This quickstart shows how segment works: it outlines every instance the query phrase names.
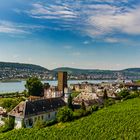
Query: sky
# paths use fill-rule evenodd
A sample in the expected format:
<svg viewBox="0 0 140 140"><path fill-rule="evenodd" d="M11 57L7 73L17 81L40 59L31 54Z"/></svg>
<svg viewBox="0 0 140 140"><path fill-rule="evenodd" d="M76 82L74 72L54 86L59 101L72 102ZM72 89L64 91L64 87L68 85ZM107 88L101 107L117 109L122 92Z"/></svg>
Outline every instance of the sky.
<svg viewBox="0 0 140 140"><path fill-rule="evenodd" d="M140 0L67 0L0 0L0 61L9 62L31 63L43 66L49 69L53 69L59 67L70 67L88 69L110 69L116 70L120 69L140 67Z"/></svg>

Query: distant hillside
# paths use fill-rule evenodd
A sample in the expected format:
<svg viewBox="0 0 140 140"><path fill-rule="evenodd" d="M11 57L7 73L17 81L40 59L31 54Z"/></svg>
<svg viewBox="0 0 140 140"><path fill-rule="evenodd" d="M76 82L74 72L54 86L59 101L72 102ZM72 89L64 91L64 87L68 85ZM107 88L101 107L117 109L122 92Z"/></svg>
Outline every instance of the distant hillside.
<svg viewBox="0 0 140 140"><path fill-rule="evenodd" d="M109 107L102 109L91 115L69 123L61 123L57 125L40 129L25 129L13 130L9 132L0 134L0 139L3 140L13 140L14 137L17 140L30 140L28 139L35 140L41 140L45 139L52 140L82 140L80 139L87 140L136 140L140 139L140 101L139 97L134 99L129 100L119 103L118 103Z"/></svg>
<svg viewBox="0 0 140 140"><path fill-rule="evenodd" d="M6 68L15 69L26 69L30 70L43 71L49 71L49 70L43 67L38 65L28 64L20 63L16 63L4 62L0 62L0 69Z"/></svg>
<svg viewBox="0 0 140 140"><path fill-rule="evenodd" d="M61 68L57 68L52 71L56 71L54 72L62 71L66 71L71 74L81 74L96 73L103 73L107 74L121 72L130 73L128 72L133 73L140 73L140 68L130 68L122 70L106 70L92 69L80 69L65 67L59 67Z"/></svg>
<svg viewBox="0 0 140 140"><path fill-rule="evenodd" d="M48 73L49 73L51 72L47 69L43 67L36 65L31 64L15 63L4 62L0 62L0 80L4 81L16 79L26 79L32 76L36 76L42 79L47 79L48 77Z"/></svg>
<svg viewBox="0 0 140 140"><path fill-rule="evenodd" d="M109 73L116 72L118 71L106 70L92 69L79 69L75 68L63 67L59 67L61 68L57 68L52 71L56 71L54 72L62 71L66 71L71 74L82 74L95 73Z"/></svg>
<svg viewBox="0 0 140 140"><path fill-rule="evenodd" d="M133 80L140 79L140 68L132 68L121 70L106 70L90 69L79 69L66 67L62 67L60 68L55 69L53 70L56 74L59 71L67 71L69 75L74 75L78 77L78 79L118 79L118 77L124 77L122 78Z"/></svg>

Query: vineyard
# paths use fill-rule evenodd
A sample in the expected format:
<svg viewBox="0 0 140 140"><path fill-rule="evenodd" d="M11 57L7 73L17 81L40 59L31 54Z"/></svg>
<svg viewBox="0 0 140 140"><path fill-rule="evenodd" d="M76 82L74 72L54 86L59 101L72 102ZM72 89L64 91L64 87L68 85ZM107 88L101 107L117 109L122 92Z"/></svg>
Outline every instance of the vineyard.
<svg viewBox="0 0 140 140"><path fill-rule="evenodd" d="M2 134L0 134L0 140L42 140L46 139L50 140L54 139L59 140L78 140L82 139L93 140L104 140L125 139L129 139L131 140L140 138L140 98L134 98L136 99L132 99L122 102L116 104L106 108L104 108L91 115L69 123L60 123L54 126L48 127L49 128L37 129L25 129L13 130L9 132Z"/></svg>

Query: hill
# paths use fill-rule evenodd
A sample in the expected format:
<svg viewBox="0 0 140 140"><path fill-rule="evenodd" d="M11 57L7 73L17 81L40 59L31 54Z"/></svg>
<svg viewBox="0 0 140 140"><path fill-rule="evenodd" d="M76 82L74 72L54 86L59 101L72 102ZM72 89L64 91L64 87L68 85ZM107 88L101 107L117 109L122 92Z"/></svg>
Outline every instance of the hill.
<svg viewBox="0 0 140 140"><path fill-rule="evenodd" d="M68 73L75 74L77 73L78 74L94 73L110 73L123 72L127 72L140 73L140 68L130 68L122 70L107 70L93 69L79 69L75 68L63 67L59 67L61 68L57 68L52 71L56 71L54 72L63 71L67 71Z"/></svg>
<svg viewBox="0 0 140 140"><path fill-rule="evenodd" d="M30 140L28 139L37 140L47 139L54 140L52 139L58 140L63 139L72 140L70 139L78 140L82 139L89 140L108 140L123 139L123 140L127 139L131 139L131 140L140 138L140 123L139 119L140 113L140 98L134 98L136 99L131 99L111 106L100 110L87 117L68 123L60 124L51 127L40 129L23 129L15 130L2 134L0 134L0 139L7 140L14 140L12 139L21 140Z"/></svg>
<svg viewBox="0 0 140 140"><path fill-rule="evenodd" d="M43 71L49 71L49 70L41 66L37 65L30 64L18 63L17 63L3 62L0 62L0 68L2 69L6 68L9 69L7 68L14 69L26 69L30 70Z"/></svg>
<svg viewBox="0 0 140 140"><path fill-rule="evenodd" d="M59 67L61 68L57 68L53 70L56 74L59 71L66 71L71 75L75 75L77 76L82 75L86 76L84 75L90 76L91 79L117 79L118 77L122 77L126 79L130 79L134 80L136 79L140 79L140 68L132 68L121 70L107 70L91 69L80 69L65 67Z"/></svg>
<svg viewBox="0 0 140 140"><path fill-rule="evenodd" d="M21 79L25 79L30 77L31 76L35 76L42 77L40 76L44 77L46 74L47 73L51 72L47 69L43 67L36 65L31 64L15 63L4 62L0 62L0 80Z"/></svg>
<svg viewBox="0 0 140 140"><path fill-rule="evenodd" d="M54 72L62 71L66 71L71 74L86 74L89 73L87 74L96 73L109 73L116 72L118 71L106 70L92 69L79 69L75 68L63 67L59 67L61 68L57 68L52 71L56 71Z"/></svg>

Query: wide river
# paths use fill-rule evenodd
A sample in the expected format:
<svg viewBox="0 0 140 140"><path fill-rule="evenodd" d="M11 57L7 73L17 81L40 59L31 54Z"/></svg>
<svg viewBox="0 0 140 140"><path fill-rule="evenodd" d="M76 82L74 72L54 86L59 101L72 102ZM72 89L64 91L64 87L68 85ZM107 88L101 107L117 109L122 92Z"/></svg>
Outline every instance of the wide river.
<svg viewBox="0 0 140 140"><path fill-rule="evenodd" d="M21 92L25 90L25 85L26 81L22 81L20 82L0 82L0 94L3 93L17 92ZM113 80L69 80L68 83L68 85L78 83L84 82L86 81L91 83L95 83L108 82L113 82ZM56 81L42 81L42 83L50 83L48 84L56 86L58 82Z"/></svg>

